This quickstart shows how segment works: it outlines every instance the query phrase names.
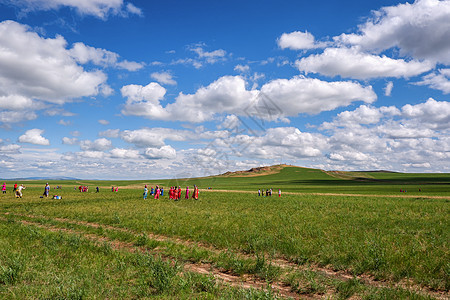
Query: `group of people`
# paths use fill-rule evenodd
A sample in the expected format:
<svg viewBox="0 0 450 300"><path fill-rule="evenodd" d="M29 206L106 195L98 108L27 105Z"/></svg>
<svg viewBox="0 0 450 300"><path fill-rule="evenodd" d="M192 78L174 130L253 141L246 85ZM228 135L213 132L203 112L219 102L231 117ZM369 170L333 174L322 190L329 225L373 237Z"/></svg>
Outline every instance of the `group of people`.
<svg viewBox="0 0 450 300"><path fill-rule="evenodd" d="M273 190L271 187L270 189L266 189L266 191L263 190L265 189L258 189L258 196L272 196L273 192ZM281 197L281 189L279 189L278 192L278 196Z"/></svg>
<svg viewBox="0 0 450 300"><path fill-rule="evenodd" d="M159 197L163 195L164 190L161 186L161 189L157 184L155 188L151 187L150 195L154 196L154 199L159 199ZM144 188L143 198L146 199L147 199L148 195L148 188L146 184Z"/></svg>
<svg viewBox="0 0 450 300"><path fill-rule="evenodd" d="M89 191L89 187L87 186L80 185L78 188L80 192L88 192Z"/></svg>
<svg viewBox="0 0 450 300"><path fill-rule="evenodd" d="M16 183L15 183L13 187L13 192L16 198L22 198L23 194L22 195L22 190L25 189L25 185L24 187L22 183L20 186ZM6 189L6 183L4 182L1 189L2 190L2 194L6 194L7 187Z"/></svg>
<svg viewBox="0 0 450 300"><path fill-rule="evenodd" d="M169 199L172 200L180 200L182 193L182 191L181 186L175 187L177 186L172 186L169 190ZM164 192L164 188L157 185L154 190L151 186L150 195L154 195L154 199L159 199L160 196L163 196ZM198 187L194 184L194 189L191 197L198 201L199 190ZM149 190L147 185L146 184L144 188L143 198L147 200ZM189 199L190 192L189 191L189 187L186 187L185 195L185 199Z"/></svg>

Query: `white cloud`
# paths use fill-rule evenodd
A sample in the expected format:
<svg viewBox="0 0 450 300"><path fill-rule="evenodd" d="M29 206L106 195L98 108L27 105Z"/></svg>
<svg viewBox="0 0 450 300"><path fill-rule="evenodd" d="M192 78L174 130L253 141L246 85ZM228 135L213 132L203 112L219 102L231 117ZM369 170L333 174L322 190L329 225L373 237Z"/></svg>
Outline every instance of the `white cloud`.
<svg viewBox="0 0 450 300"><path fill-rule="evenodd" d="M108 130L100 132L99 131L99 136L103 136L109 138L118 138L120 133L120 130L118 129L108 129Z"/></svg>
<svg viewBox="0 0 450 300"><path fill-rule="evenodd" d="M392 81L391 81L387 82L387 83L384 89L385 93L385 96L391 96L391 93L394 85Z"/></svg>
<svg viewBox="0 0 450 300"><path fill-rule="evenodd" d="M167 128L143 128L136 130L126 130L120 133L120 137L127 143L131 143L139 147L151 147L156 148L161 147L165 145L165 140L180 141L195 140L195 135L191 131L185 130L178 130Z"/></svg>
<svg viewBox="0 0 450 300"><path fill-rule="evenodd" d="M154 103L158 103L164 96L166 92L166 89L157 83L151 81L147 86L135 85L127 85L121 88L121 92L123 97L127 97L128 99L127 103L134 103L144 101L146 101Z"/></svg>
<svg viewBox="0 0 450 300"><path fill-rule="evenodd" d="M0 154L4 154L9 153L7 154L14 153L19 153L21 148L21 146L16 144L8 144L10 145L0 146ZM0 141L1 143L1 139Z"/></svg>
<svg viewBox="0 0 450 300"><path fill-rule="evenodd" d="M116 149L112 149L110 152L111 157L115 158L134 159L138 159L142 156L139 153L139 151L134 149L130 149L114 148Z"/></svg>
<svg viewBox="0 0 450 300"><path fill-rule="evenodd" d="M81 152L77 152L76 155L79 157L84 158L97 159L101 159L105 157L105 153L101 151L85 151Z"/></svg>
<svg viewBox="0 0 450 300"><path fill-rule="evenodd" d="M93 141L88 140L84 140L80 142L80 148L85 151L104 151L110 149L112 145L111 141L105 138L101 138Z"/></svg>
<svg viewBox="0 0 450 300"><path fill-rule="evenodd" d="M98 124L99 123L103 125L108 125L109 123L109 121L101 119L102 120L98 120Z"/></svg>
<svg viewBox="0 0 450 300"><path fill-rule="evenodd" d="M216 50L212 51L209 52L204 50L203 47L199 46L197 47L190 48L190 50L196 53L200 59L205 59L207 63L208 63L212 64L217 62L218 61L222 61L224 60L227 53L225 50L221 49Z"/></svg>
<svg viewBox="0 0 450 300"><path fill-rule="evenodd" d="M436 129L450 129L450 102L446 101L437 101L431 98L429 98L426 102L414 105L408 104L402 107L402 114L404 117L412 119L414 124L416 124L421 127L425 126L429 128Z"/></svg>
<svg viewBox="0 0 450 300"><path fill-rule="evenodd" d="M98 95L99 86L106 81L106 75L100 71L85 72L71 57L66 49L66 41L60 35L53 39L49 38L42 38L36 33L29 31L28 27L12 21L5 21L0 23L0 65L0 94L8 96L42 100L48 102L62 104L75 98Z"/></svg>
<svg viewBox="0 0 450 300"><path fill-rule="evenodd" d="M174 85L178 84L177 83L173 78L173 77L170 73L170 72L165 71L163 72L155 72L151 74L151 78L155 80L161 84Z"/></svg>
<svg viewBox="0 0 450 300"><path fill-rule="evenodd" d="M416 83L414 84L421 85L427 85L432 88L438 90L442 91L445 95L450 93L450 69L441 69L437 72L431 73L423 77L422 81Z"/></svg>
<svg viewBox="0 0 450 300"><path fill-rule="evenodd" d="M134 14L140 16L144 15L143 14L142 10L131 3L127 3L126 8L126 9L129 13Z"/></svg>
<svg viewBox="0 0 450 300"><path fill-rule="evenodd" d="M151 159L174 159L176 156L176 150L170 146L166 145L158 149L156 148L147 148L144 155L148 158Z"/></svg>
<svg viewBox="0 0 450 300"><path fill-rule="evenodd" d="M247 65L243 65L239 64L234 67L234 71L238 71L244 73L248 72L250 69L251 68Z"/></svg>
<svg viewBox="0 0 450 300"><path fill-rule="evenodd" d="M135 71L143 68L144 64L142 63L132 62L125 60L119 62L119 56L118 54L104 49L91 47L84 44L84 43L79 42L72 45L74 46L69 50L69 54L78 62L82 64L86 64L90 62L96 65L104 67L112 67L125 69L129 71Z"/></svg>
<svg viewBox="0 0 450 300"><path fill-rule="evenodd" d="M121 92L123 97L127 97L127 101L122 110L123 115L128 115L143 116L149 118L162 119L167 118L167 113L159 103L163 98L166 92L166 89L157 83L151 81L147 86L135 85L128 85L121 88Z"/></svg>
<svg viewBox="0 0 450 300"><path fill-rule="evenodd" d="M135 85L122 87L122 95L128 98L122 113L126 115L136 115L158 120L166 120L166 119L196 123L212 120L219 114L233 114L243 116L251 114L254 118L274 120L288 116L296 116L301 113L315 114L351 104L354 101L362 101L370 103L376 100L376 96L371 87L364 87L357 83L351 82L329 82L297 76L289 80L285 79L274 80L261 87L262 98L258 90L247 90L245 80L239 76L224 76L205 87L201 87L193 94L179 94L174 103L170 103L163 107L160 102L166 90L154 82L145 87ZM267 105L266 96L277 110L263 112L255 108ZM151 91L150 96L144 97L141 91L147 87Z"/></svg>
<svg viewBox="0 0 450 300"><path fill-rule="evenodd" d="M450 63L450 1L428 0L418 0L411 4L409 3L399 4L396 6L384 7L373 13L373 17L363 24L359 25L359 34L343 34L335 38L335 41L346 44L357 45L368 51L376 51L380 52L387 49L397 47L402 55L408 55L418 59L423 59L446 64Z"/></svg>
<svg viewBox="0 0 450 300"><path fill-rule="evenodd" d="M30 108L32 107L34 103L30 98L22 96L23 95L16 95L12 94L10 95L4 96L0 96L0 110L8 110L19 111L24 109L25 108Z"/></svg>
<svg viewBox="0 0 450 300"><path fill-rule="evenodd" d="M77 138L73 138L63 137L62 139L62 143L68 145L75 145L79 144L79 140Z"/></svg>
<svg viewBox="0 0 450 300"><path fill-rule="evenodd" d="M279 108L283 116L296 116L301 113L316 114L325 111L333 110L339 107L347 106L355 101L363 101L367 103L373 103L377 98L371 86L364 87L355 82L344 81L334 82L329 82L298 76L291 79L280 79L274 80L262 86L261 92L274 102Z"/></svg>
<svg viewBox="0 0 450 300"><path fill-rule="evenodd" d="M384 56L380 56L363 53L355 48L326 48L323 53L309 56L296 61L296 65L300 71L307 73L318 73L329 76L338 76L359 79L365 79L385 77L393 77L397 78L402 77L406 78L418 75L430 70L435 66L431 62L407 61L401 59L394 59Z"/></svg>
<svg viewBox="0 0 450 300"><path fill-rule="evenodd" d="M288 48L292 50L303 50L319 48L326 46L325 43L317 43L313 35L307 31L303 32L299 31L295 31L290 33L283 33L277 41L278 46L282 49Z"/></svg>
<svg viewBox="0 0 450 300"><path fill-rule="evenodd" d="M24 135L20 136L18 140L22 143L29 143L37 145L50 145L50 144L49 140L45 138L41 135L44 131L45 130L37 129L31 129L26 131Z"/></svg>
<svg viewBox="0 0 450 300"><path fill-rule="evenodd" d="M74 9L81 15L87 15L96 17L105 20L111 15L126 16L129 14L142 15L142 10L130 3L124 4L123 0L95 0L93 1L89 0L85 1L69 0L20 0L9 3L13 5L21 8L23 13L27 13L32 11L45 10L43 11L53 10L57 10L63 7L69 7Z"/></svg>
<svg viewBox="0 0 450 300"><path fill-rule="evenodd" d="M72 124L70 121L66 121L62 119L57 123L64 126L68 126Z"/></svg>

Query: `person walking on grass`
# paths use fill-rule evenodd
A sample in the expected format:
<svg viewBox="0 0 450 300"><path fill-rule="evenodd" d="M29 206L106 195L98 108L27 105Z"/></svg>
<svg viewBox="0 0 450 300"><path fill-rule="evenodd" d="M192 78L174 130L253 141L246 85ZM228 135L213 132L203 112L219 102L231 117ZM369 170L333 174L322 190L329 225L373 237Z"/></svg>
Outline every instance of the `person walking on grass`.
<svg viewBox="0 0 450 300"><path fill-rule="evenodd" d="M195 184L194 187L194 191L192 195L192 197L196 200L198 200L199 191L197 186Z"/></svg>
<svg viewBox="0 0 450 300"><path fill-rule="evenodd" d="M22 195L22 190L26 188L22 185L24 184L22 184L17 188L15 196L17 198L22 198L23 194Z"/></svg>
<svg viewBox="0 0 450 300"><path fill-rule="evenodd" d="M14 185L13 191L14 195L17 189L18 185L16 182Z"/></svg>
<svg viewBox="0 0 450 300"><path fill-rule="evenodd" d="M47 197L49 196L50 187L48 183L46 183L44 191L44 196Z"/></svg>
<svg viewBox="0 0 450 300"><path fill-rule="evenodd" d="M146 200L147 199L148 191L147 185L146 184L144 188L143 199Z"/></svg>
<svg viewBox="0 0 450 300"><path fill-rule="evenodd" d="M2 188L2 193L5 194L6 194L6 183L3 183Z"/></svg>
<svg viewBox="0 0 450 300"><path fill-rule="evenodd" d="M281 189L279 189L278 194L279 197L281 197Z"/></svg>
<svg viewBox="0 0 450 300"><path fill-rule="evenodd" d="M181 198L181 192L182 194L181 186L179 186L177 192L177 200L180 200Z"/></svg>
<svg viewBox="0 0 450 300"><path fill-rule="evenodd" d="M189 188L187 185L186 190L185 199L189 199Z"/></svg>
<svg viewBox="0 0 450 300"><path fill-rule="evenodd" d="M155 194L154 199L157 199L155 200L159 199L160 193L160 191L159 186L156 186L155 190Z"/></svg>

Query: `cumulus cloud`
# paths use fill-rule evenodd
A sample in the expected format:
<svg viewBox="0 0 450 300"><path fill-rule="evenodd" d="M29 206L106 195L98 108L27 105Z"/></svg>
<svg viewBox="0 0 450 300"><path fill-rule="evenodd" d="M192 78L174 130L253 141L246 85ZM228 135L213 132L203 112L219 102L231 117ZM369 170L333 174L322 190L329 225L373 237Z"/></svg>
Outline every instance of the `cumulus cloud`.
<svg viewBox="0 0 450 300"><path fill-rule="evenodd" d="M107 67L112 67L125 69L129 71L135 71L144 67L143 63L132 62L125 60L119 62L119 56L118 54L104 49L91 47L84 44L84 43L79 42L74 44L72 48L69 50L69 54L78 62L82 64L92 63L98 66Z"/></svg>
<svg viewBox="0 0 450 300"><path fill-rule="evenodd" d="M75 145L79 144L79 140L76 138L63 137L62 139L62 143L68 145Z"/></svg>
<svg viewBox="0 0 450 300"><path fill-rule="evenodd" d="M172 74L169 72L165 71L163 72L155 72L151 74L151 78L157 81L158 83L163 84L172 85L176 85L177 83L173 78Z"/></svg>
<svg viewBox="0 0 450 300"><path fill-rule="evenodd" d="M174 159L176 156L176 150L167 144L166 146L162 146L161 148L148 148L146 149L144 154L147 158L152 159Z"/></svg>
<svg viewBox="0 0 450 300"><path fill-rule="evenodd" d="M43 11L53 10L57 10L63 7L69 7L77 11L81 15L93 16L105 20L109 15L127 16L131 14L142 16L142 10L131 3L125 4L123 0L106 0L84 1L51 0L20 0L16 1L6 2L22 9L22 13L27 13L32 11L45 10Z"/></svg>
<svg viewBox="0 0 450 300"><path fill-rule="evenodd" d="M329 152L326 156L328 163L321 166L331 169L352 170L367 170L379 168L397 170L405 170L413 165L424 171L431 169L438 170L448 169L450 139L448 137L450 106L448 102L429 99L425 102L414 105L405 105L400 108L393 106L379 108L363 105L354 110L339 113L332 122L325 122L319 127L319 131L326 132L329 137L327 143Z"/></svg>
<svg viewBox="0 0 450 300"><path fill-rule="evenodd" d="M85 151L104 151L110 149L112 145L111 141L105 138L101 138L93 141L88 140L84 140L80 142L80 148Z"/></svg>
<svg viewBox="0 0 450 300"><path fill-rule="evenodd" d="M186 130L179 130L167 128L143 128L136 130L125 130L122 132L120 134L121 139L128 143L130 143L143 148L159 148L165 145L165 140L179 141L196 140L196 133ZM206 134L202 134L202 136L207 136Z"/></svg>
<svg viewBox="0 0 450 300"><path fill-rule="evenodd" d="M437 101L431 98L429 98L425 103L421 103L414 105L408 104L402 107L402 115L407 118L412 119L412 123L418 124L421 127L425 126L429 128L436 129L450 129L450 102L446 101Z"/></svg>
<svg viewBox="0 0 450 300"><path fill-rule="evenodd" d="M422 81L416 83L414 84L421 85L426 85L430 87L431 88L442 91L445 95L450 93L450 69L441 69L437 71L439 72L434 72L427 75L422 78Z"/></svg>
<svg viewBox="0 0 450 300"><path fill-rule="evenodd" d="M278 46L282 49L286 49L287 48L293 50L303 50L319 48L326 46L326 43L320 43L316 42L314 36L310 33L306 31L304 32L299 31L295 31L290 33L283 33L277 41Z"/></svg>
<svg viewBox="0 0 450 300"><path fill-rule="evenodd" d="M129 149L115 148L110 151L110 153L111 157L115 158L132 159L138 159L142 156L139 153L139 151L134 149Z"/></svg>
<svg viewBox="0 0 450 300"><path fill-rule="evenodd" d="M108 129L108 130L100 132L99 131L99 136L103 136L109 138L118 138L120 133L120 130L118 129Z"/></svg>
<svg viewBox="0 0 450 300"><path fill-rule="evenodd" d="M424 59L439 63L450 64L450 1L428 0L418 0L413 3L403 3L396 6L384 7L377 11L373 12L373 17L363 24L359 25L359 33L343 34L335 38L335 42L352 45L357 45L365 50L378 52L395 47L399 49L401 54L407 56L411 56L417 59Z"/></svg>
<svg viewBox="0 0 450 300"><path fill-rule="evenodd" d="M385 93L385 96L391 96L391 93L394 85L392 81L391 81L387 82L387 83L384 89Z"/></svg>
<svg viewBox="0 0 450 300"><path fill-rule="evenodd" d="M247 65L243 65L239 64L234 67L234 71L239 71L237 72L245 73L249 71L250 69L251 68Z"/></svg>
<svg viewBox="0 0 450 300"><path fill-rule="evenodd" d="M284 116L296 116L301 113L312 114L317 114L321 112L333 110L339 107L347 106L355 101L363 101L367 103L373 103L377 98L371 86L363 87L359 83L346 81L330 82L322 81L318 79L308 78L301 76L297 76L291 79L280 79L274 80L262 86L261 92L277 104Z"/></svg>
<svg viewBox="0 0 450 300"><path fill-rule="evenodd" d="M163 107L160 103L166 90L157 83L151 83L145 87L135 85L122 87L122 95L128 98L122 113L126 115L132 115L143 116L151 119L162 120L167 119L197 123L212 120L219 114L232 114L240 116L250 116L254 118L274 120L288 116L296 116L302 113L315 114L351 104L354 101L362 101L370 103L376 100L376 96L371 87L364 87L357 83L345 81L337 82L329 82L298 76L291 79L280 79L272 81L262 86L260 91L256 90L248 90L246 81L240 76L224 76L205 87L201 87L193 94L186 94L180 93L176 98L174 103L170 103ZM144 88L152 91L146 98L142 94ZM267 104L273 105L274 111L267 111Z"/></svg>
<svg viewBox="0 0 450 300"><path fill-rule="evenodd" d="M25 132L25 134L20 136L18 140L22 143L28 143L38 145L50 145L50 144L49 140L43 137L42 135L44 132L44 130L38 129L30 129Z"/></svg>
<svg viewBox="0 0 450 300"><path fill-rule="evenodd" d="M386 56L378 56L360 52L357 48L326 48L323 53L306 57L296 61L296 65L300 71L307 73L318 73L329 76L338 76L359 79L365 79L385 77L394 77L396 78L403 77L407 78L421 74L432 69L434 64L427 62L421 62L413 60L407 61L400 59L393 59Z"/></svg>
<svg viewBox="0 0 450 300"><path fill-rule="evenodd" d="M0 146L0 154L4 154L19 153L21 148L21 146L16 144L10 144L8 145ZM1 139L0 141L1 143Z"/></svg>
<svg viewBox="0 0 450 300"><path fill-rule="evenodd" d="M54 38L42 38L34 32L30 31L28 27L13 21L5 21L0 23L0 65L0 94L17 99L28 105L32 102L28 99L37 99L48 102L62 104L73 99L88 96L98 95L100 85L106 81L106 75L100 71L87 72L74 61L65 49L67 43L61 35Z"/></svg>
<svg viewBox="0 0 450 300"><path fill-rule="evenodd" d="M226 51L222 49L214 50L209 52L204 50L203 45L199 46L190 48L191 51L195 52L198 56L198 58L206 60L206 62L212 64L217 62L218 61L224 60L227 53Z"/></svg>

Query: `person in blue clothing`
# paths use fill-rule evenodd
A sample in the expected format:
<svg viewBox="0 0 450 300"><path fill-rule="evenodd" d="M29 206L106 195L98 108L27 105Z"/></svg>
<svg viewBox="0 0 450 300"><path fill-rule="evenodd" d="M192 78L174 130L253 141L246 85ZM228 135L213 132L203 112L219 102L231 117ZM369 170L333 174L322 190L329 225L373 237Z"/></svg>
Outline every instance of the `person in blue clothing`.
<svg viewBox="0 0 450 300"><path fill-rule="evenodd" d="M44 193L45 197L48 197L49 195L50 187L48 183L47 182L45 188Z"/></svg>
<svg viewBox="0 0 450 300"><path fill-rule="evenodd" d="M146 200L147 199L148 191L147 185L146 184L144 188L143 199Z"/></svg>

